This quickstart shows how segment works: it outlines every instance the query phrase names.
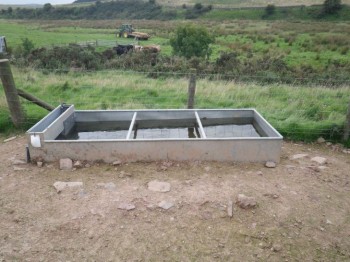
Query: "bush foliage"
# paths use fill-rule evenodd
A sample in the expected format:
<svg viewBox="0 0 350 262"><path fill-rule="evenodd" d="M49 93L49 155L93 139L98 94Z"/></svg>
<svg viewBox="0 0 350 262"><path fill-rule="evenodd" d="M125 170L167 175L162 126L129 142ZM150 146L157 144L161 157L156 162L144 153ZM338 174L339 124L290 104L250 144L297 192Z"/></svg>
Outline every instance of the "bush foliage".
<svg viewBox="0 0 350 262"><path fill-rule="evenodd" d="M209 58L210 54L210 44L214 42L214 38L210 35L206 28L200 26L196 26L192 24L186 24L179 26L176 30L175 35L170 39L170 43L173 49L174 54L188 58L195 57Z"/></svg>

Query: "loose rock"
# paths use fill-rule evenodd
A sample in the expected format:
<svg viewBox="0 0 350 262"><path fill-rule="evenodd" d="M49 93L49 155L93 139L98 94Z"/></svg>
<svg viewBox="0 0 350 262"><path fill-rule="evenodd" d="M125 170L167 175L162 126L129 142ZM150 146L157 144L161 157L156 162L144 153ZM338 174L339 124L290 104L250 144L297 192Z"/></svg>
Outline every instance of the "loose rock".
<svg viewBox="0 0 350 262"><path fill-rule="evenodd" d="M170 183L166 182L156 181L158 180L153 180L148 183L148 190L154 191L157 192L169 192L171 188Z"/></svg>
<svg viewBox="0 0 350 262"><path fill-rule="evenodd" d="M14 171L23 171L27 169L25 168L24 168L15 166L13 167Z"/></svg>
<svg viewBox="0 0 350 262"><path fill-rule="evenodd" d="M9 142L17 138L17 136L13 136L15 137L11 137L7 139L6 139L3 141L4 143Z"/></svg>
<svg viewBox="0 0 350 262"><path fill-rule="evenodd" d="M126 176L130 177L133 175L130 173L128 173L124 171L121 171L118 177L121 178L127 177Z"/></svg>
<svg viewBox="0 0 350 262"><path fill-rule="evenodd" d="M23 165L27 164L27 162L22 160L17 159L13 159L15 160L12 160L12 164L15 165Z"/></svg>
<svg viewBox="0 0 350 262"><path fill-rule="evenodd" d="M271 168L275 168L276 167L276 163L272 161L268 161L265 163L265 167Z"/></svg>
<svg viewBox="0 0 350 262"><path fill-rule="evenodd" d="M60 159L59 165L60 163L60 169L63 170L71 170L73 166L73 163L71 159L67 158L63 159Z"/></svg>
<svg viewBox="0 0 350 262"><path fill-rule="evenodd" d="M175 205L171 202L169 202L164 200L162 201L158 204L158 208L159 207L163 209L167 210L174 206Z"/></svg>
<svg viewBox="0 0 350 262"><path fill-rule="evenodd" d="M308 154L296 154L292 156L291 159L291 160L295 160L304 158L308 156Z"/></svg>
<svg viewBox="0 0 350 262"><path fill-rule="evenodd" d="M233 216L233 201L229 200L231 201L228 201L227 212L228 215L231 219Z"/></svg>
<svg viewBox="0 0 350 262"><path fill-rule="evenodd" d="M120 203L117 208L120 209L129 211L135 209L135 205L134 205L130 203Z"/></svg>
<svg viewBox="0 0 350 262"><path fill-rule="evenodd" d="M240 207L244 209L255 208L257 204L257 203L254 197L250 197L246 196L243 194L238 194L236 202L236 204Z"/></svg>
<svg viewBox="0 0 350 262"><path fill-rule="evenodd" d="M346 154L350 154L350 149L346 149L342 150L343 153Z"/></svg>
<svg viewBox="0 0 350 262"><path fill-rule="evenodd" d="M117 190L116 189L116 185L112 182L108 182L110 183L98 183L97 186L98 187L107 189L111 191Z"/></svg>
<svg viewBox="0 0 350 262"><path fill-rule="evenodd" d="M75 161L73 166L75 167L73 168L82 168L83 166L82 162L78 160L79 161Z"/></svg>
<svg viewBox="0 0 350 262"><path fill-rule="evenodd" d="M83 186L83 182L64 182L58 181L53 184L53 185L57 191L57 193L59 193L65 189L68 188L78 188Z"/></svg>
<svg viewBox="0 0 350 262"><path fill-rule="evenodd" d="M306 167L316 172L320 172L321 170L321 168L320 170L318 166L308 166Z"/></svg>
<svg viewBox="0 0 350 262"><path fill-rule="evenodd" d="M211 167L207 166L203 168L205 169L204 170L207 172L209 172L211 169Z"/></svg>
<svg viewBox="0 0 350 262"><path fill-rule="evenodd" d="M115 161L111 164L114 166L118 166L122 164L122 161L118 159L118 160Z"/></svg>
<svg viewBox="0 0 350 262"><path fill-rule="evenodd" d="M42 166L43 168L43 162L42 161L38 161L37 163L37 167L41 168Z"/></svg>
<svg viewBox="0 0 350 262"><path fill-rule="evenodd" d="M319 137L317 140L317 143L321 144L326 142L326 141L323 137Z"/></svg>
<svg viewBox="0 0 350 262"><path fill-rule="evenodd" d="M256 175L263 176L263 172L261 171L257 171Z"/></svg>
<svg viewBox="0 0 350 262"><path fill-rule="evenodd" d="M315 156L317 157L314 157L310 160L317 163L321 165L323 165L327 163L327 159L323 157Z"/></svg>
<svg viewBox="0 0 350 262"><path fill-rule="evenodd" d="M279 244L274 244L272 248L272 251L276 252L280 252L282 250L282 246Z"/></svg>

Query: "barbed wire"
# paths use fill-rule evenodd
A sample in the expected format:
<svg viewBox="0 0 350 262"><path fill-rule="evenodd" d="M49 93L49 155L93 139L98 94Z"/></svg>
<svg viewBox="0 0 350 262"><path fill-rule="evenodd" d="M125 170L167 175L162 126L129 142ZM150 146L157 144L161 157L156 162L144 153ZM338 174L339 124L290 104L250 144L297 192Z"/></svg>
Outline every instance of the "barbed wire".
<svg viewBox="0 0 350 262"><path fill-rule="evenodd" d="M211 79L220 81L243 81L251 79L256 80L280 80L280 83L288 85L295 83L296 85L301 83L297 81L303 81L307 83L311 81L317 81L327 83L327 82L332 83L336 82L339 83L350 83L350 79L340 79L336 77L344 77L344 74L336 75L332 75L332 77L304 77L282 76L275 76L271 75L267 76L252 75L248 75L228 73L216 73L194 72L175 72L151 70L147 71L138 71L118 69L108 69L96 70L86 69L72 70L72 68L60 69L40 69L34 68L29 70L20 68L16 70L27 72L25 73L32 73L39 72L44 74L53 73L66 73L71 75L85 73L89 74L92 73L118 73L121 75L125 74L143 75L153 77L162 76L162 75L178 77L178 76L187 77L194 74L201 79ZM1 74L4 76L9 76L13 74ZM271 84L278 83L278 81L270 83Z"/></svg>

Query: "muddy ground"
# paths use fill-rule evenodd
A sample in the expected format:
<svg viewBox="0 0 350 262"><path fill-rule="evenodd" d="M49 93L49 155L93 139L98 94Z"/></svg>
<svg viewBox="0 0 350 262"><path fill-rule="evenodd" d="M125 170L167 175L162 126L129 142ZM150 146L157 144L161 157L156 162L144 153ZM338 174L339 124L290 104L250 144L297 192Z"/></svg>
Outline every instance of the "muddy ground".
<svg viewBox="0 0 350 262"><path fill-rule="evenodd" d="M267 168L260 164L247 164L208 162L174 163L130 163L116 167L105 164L96 164L71 171L60 171L57 163L44 163L42 169L33 164L15 164L17 159L24 159L25 138L19 137L9 142L0 144L0 261L7 261L350 261L350 154L344 153L336 147L323 144L299 144L288 142L283 144L281 161L276 168ZM227 209L229 201L234 201L239 193L256 198L257 206L251 209L243 209L234 203L232 218L228 216ZM149 191L146 184L153 180L169 182L172 189L166 193ZM59 194L53 186L56 181L82 181L84 187L65 189ZM314 155L328 158L324 169L310 160ZM164 200L173 203L173 207L167 210L158 207L158 203ZM116 208L122 203L133 204L136 208L129 211ZM291 160L292 156L301 152L309 155L297 160ZM116 188L105 188L96 184L113 182Z"/></svg>

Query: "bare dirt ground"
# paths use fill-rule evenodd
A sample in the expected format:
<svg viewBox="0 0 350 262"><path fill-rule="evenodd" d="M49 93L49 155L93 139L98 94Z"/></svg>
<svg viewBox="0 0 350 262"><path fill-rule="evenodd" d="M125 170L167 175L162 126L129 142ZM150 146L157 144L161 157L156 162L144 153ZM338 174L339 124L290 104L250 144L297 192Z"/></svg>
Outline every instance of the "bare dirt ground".
<svg viewBox="0 0 350 262"><path fill-rule="evenodd" d="M129 163L116 167L105 164L94 164L90 167L69 171L60 171L57 163L45 163L42 169L33 164L14 165L15 159L24 159L25 138L20 137L12 141L0 144L0 261L7 261L350 261L350 155L325 145L311 144L306 145L287 142L283 144L282 160L276 168L267 168L260 164L219 163L213 162L170 163L168 168L162 168L162 163ZM241 209L237 204L233 205L233 218L228 217L227 207L230 200L234 202L240 193L256 198L258 205L252 209ZM58 194L53 186L56 181L82 181L84 186L79 189L67 189ZM162 193L148 190L147 183L153 180L169 182L171 186L170 192ZM315 156L327 157L328 162L321 171L310 159ZM158 207L158 203L164 200L174 203L172 208L165 210ZM128 211L117 208L120 203L129 203L135 205L135 209ZM96 184L113 182L117 188L101 188ZM308 156L298 160L291 160L292 155L306 152Z"/></svg>

